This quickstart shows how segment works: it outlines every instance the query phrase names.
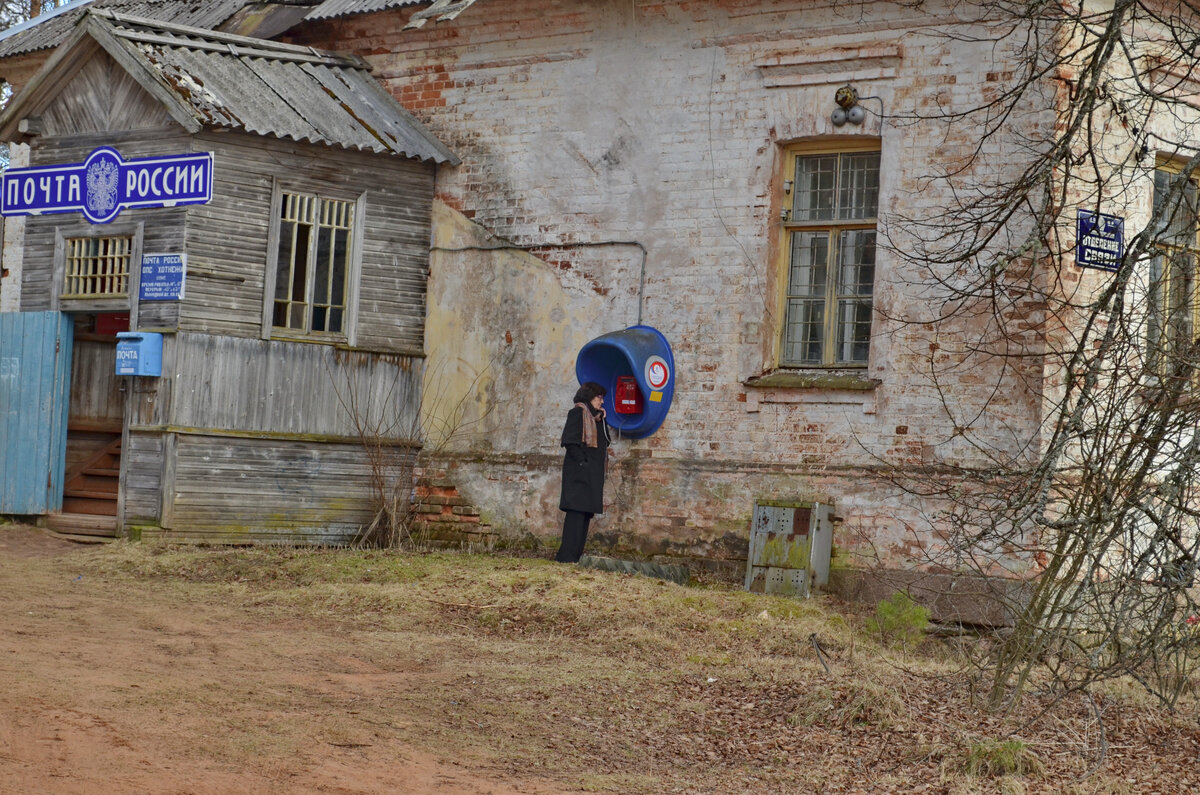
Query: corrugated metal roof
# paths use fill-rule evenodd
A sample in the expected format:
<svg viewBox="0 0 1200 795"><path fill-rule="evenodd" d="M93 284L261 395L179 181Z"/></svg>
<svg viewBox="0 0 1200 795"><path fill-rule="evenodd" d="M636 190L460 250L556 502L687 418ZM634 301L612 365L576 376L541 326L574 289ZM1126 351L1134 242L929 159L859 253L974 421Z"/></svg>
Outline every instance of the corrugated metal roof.
<svg viewBox="0 0 1200 795"><path fill-rule="evenodd" d="M326 0L306 16L305 20L316 20L348 15L366 13L393 8L429 3L429 7L416 12L405 29L421 28L431 19L442 21L451 21L473 4L476 0Z"/></svg>
<svg viewBox="0 0 1200 795"><path fill-rule="evenodd" d="M109 10L120 14L207 29L216 28L247 4L246 0L79 0L0 34L0 58L55 47L64 40L89 8Z"/></svg>
<svg viewBox="0 0 1200 795"><path fill-rule="evenodd" d="M194 132L204 127L225 127L262 135L454 164L460 161L378 84L358 56L332 54L310 48L113 14L93 9L79 22L85 36L90 36L164 105L175 119ZM54 87L53 73L41 72L0 118L0 126L7 130L21 117L51 98Z"/></svg>
<svg viewBox="0 0 1200 795"><path fill-rule="evenodd" d="M361 59L292 45L92 11L93 22L101 21L154 71L203 126L238 128L257 134L442 162L457 162L457 158L376 82Z"/></svg>
<svg viewBox="0 0 1200 795"><path fill-rule="evenodd" d="M430 0L327 0L307 15L306 19L313 20L378 11L430 2Z"/></svg>

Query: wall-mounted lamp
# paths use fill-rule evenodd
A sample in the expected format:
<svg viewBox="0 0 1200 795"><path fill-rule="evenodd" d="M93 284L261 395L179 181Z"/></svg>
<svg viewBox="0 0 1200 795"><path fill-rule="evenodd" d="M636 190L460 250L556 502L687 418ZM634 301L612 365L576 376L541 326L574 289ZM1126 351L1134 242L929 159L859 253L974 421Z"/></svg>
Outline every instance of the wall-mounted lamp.
<svg viewBox="0 0 1200 795"><path fill-rule="evenodd" d="M785 194L789 194L792 192L793 184L793 180L785 180L783 184Z"/></svg>
<svg viewBox="0 0 1200 795"><path fill-rule="evenodd" d="M856 125L861 125L865 120L865 109L858 104L859 96L857 90L848 84L836 90L835 99L837 106L831 114L831 120L835 127L840 127L849 122Z"/></svg>

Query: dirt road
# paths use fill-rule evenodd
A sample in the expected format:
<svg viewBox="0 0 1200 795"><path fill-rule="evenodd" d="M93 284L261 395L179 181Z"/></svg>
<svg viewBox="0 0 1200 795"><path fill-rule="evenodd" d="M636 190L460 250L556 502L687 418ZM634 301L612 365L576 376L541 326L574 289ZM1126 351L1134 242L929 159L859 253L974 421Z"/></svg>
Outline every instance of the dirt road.
<svg viewBox="0 0 1200 795"><path fill-rule="evenodd" d="M435 793L756 793L879 793L1136 795L1199 792L1200 712L1194 692L1185 694L1174 713L1159 708L1133 680L1108 682L1088 697L1058 698L1041 672L1013 714L988 713L978 705L976 667L987 641L925 639L915 646L881 643L857 608L825 597L797 600L557 565L541 558L282 548L181 548L143 543L81 548L31 528L0 524L0 793Z"/></svg>
<svg viewBox="0 0 1200 795"><path fill-rule="evenodd" d="M405 717L420 689L453 679L458 673L432 665L429 650L415 650L400 635L297 621L275 608L251 615L229 604L198 599L194 588L137 588L125 582L110 582L84 562L92 551L30 527L1 525L0 542L0 793L47 793L544 793L564 791L561 785L526 778L518 771L459 766L417 751L404 738L412 723Z"/></svg>

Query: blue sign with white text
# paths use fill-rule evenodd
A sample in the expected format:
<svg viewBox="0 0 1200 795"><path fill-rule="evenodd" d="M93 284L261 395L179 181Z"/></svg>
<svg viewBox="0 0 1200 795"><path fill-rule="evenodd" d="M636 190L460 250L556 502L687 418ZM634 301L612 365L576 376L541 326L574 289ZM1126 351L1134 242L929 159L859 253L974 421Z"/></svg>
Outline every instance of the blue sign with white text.
<svg viewBox="0 0 1200 795"><path fill-rule="evenodd" d="M1076 264L1081 267L1097 268L1112 271L1118 271L1123 253L1123 218L1090 211L1085 209L1077 209L1077 230Z"/></svg>
<svg viewBox="0 0 1200 795"><path fill-rule="evenodd" d="M142 258L139 288L139 300L181 300L184 296L186 273L186 254L145 254Z"/></svg>
<svg viewBox="0 0 1200 795"><path fill-rule="evenodd" d="M211 200L213 173L213 155L208 153L126 160L112 147L99 147L81 164L14 168L4 172L0 189L0 216L49 214L79 211L93 224L105 224L113 220L122 209L137 207L164 207L206 203Z"/></svg>

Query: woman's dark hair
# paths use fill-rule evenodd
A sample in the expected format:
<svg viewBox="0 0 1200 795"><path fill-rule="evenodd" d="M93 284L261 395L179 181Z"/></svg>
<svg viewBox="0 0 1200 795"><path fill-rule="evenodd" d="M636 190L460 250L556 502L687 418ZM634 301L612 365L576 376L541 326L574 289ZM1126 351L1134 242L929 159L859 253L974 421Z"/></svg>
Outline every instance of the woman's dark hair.
<svg viewBox="0 0 1200 795"><path fill-rule="evenodd" d="M595 382L590 381L581 385L575 394L574 399L574 403L580 403L589 404L594 397L606 395L607 391L603 386Z"/></svg>

